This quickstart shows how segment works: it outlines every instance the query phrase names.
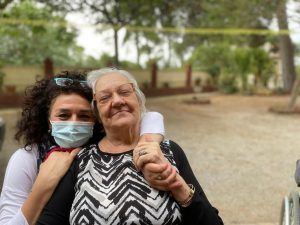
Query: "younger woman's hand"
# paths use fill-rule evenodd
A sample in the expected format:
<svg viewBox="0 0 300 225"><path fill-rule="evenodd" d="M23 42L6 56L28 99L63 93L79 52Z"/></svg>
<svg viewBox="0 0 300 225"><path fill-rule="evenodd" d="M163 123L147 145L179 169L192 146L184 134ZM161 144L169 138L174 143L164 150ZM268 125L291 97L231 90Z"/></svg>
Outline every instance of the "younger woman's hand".
<svg viewBox="0 0 300 225"><path fill-rule="evenodd" d="M41 164L39 172L37 177L34 183L31 191L28 196L28 197L24 203L21 208L23 214L28 224L32 225L36 224L36 222L42 210L50 198L56 187L61 179L65 174L69 168L75 157L80 150L80 148L76 148L71 152L54 152L50 154L46 161Z"/></svg>
<svg viewBox="0 0 300 225"><path fill-rule="evenodd" d="M38 185L39 181L44 182L46 182L41 185L43 185L47 184L49 186L56 185L65 174L76 156L81 149L82 148L77 148L70 152L55 152L51 153L47 160L43 162L40 166L40 167L37 179L34 185Z"/></svg>

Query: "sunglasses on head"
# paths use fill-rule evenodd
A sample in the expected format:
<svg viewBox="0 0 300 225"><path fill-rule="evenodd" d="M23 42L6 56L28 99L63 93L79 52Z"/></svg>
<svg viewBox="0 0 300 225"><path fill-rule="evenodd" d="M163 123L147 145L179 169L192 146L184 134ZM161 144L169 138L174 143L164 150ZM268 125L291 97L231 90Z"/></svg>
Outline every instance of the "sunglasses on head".
<svg viewBox="0 0 300 225"><path fill-rule="evenodd" d="M84 87L88 87L87 82L88 81L75 79L67 78L53 78L54 81L56 85L64 87L64 86L68 86L74 84L76 82L80 83L80 85Z"/></svg>

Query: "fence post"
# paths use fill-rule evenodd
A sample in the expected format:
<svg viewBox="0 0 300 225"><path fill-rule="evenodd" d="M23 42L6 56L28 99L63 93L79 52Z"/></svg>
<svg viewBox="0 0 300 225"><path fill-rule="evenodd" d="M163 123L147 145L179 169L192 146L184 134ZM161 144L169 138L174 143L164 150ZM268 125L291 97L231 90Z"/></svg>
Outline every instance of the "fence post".
<svg viewBox="0 0 300 225"><path fill-rule="evenodd" d="M157 86L157 66L155 62L151 65L151 88L156 88Z"/></svg>
<svg viewBox="0 0 300 225"><path fill-rule="evenodd" d="M191 63L190 65L189 63L186 67L186 87L191 87L192 86L191 83L192 69Z"/></svg>
<svg viewBox="0 0 300 225"><path fill-rule="evenodd" d="M54 73L53 68L53 63L51 59L50 58L46 58L44 61L44 74L45 78L49 78L53 77Z"/></svg>

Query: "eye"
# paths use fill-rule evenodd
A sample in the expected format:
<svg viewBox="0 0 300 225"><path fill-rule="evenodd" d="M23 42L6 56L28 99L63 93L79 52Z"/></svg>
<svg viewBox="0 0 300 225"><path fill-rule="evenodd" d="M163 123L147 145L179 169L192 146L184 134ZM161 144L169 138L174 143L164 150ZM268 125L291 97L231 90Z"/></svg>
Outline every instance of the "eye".
<svg viewBox="0 0 300 225"><path fill-rule="evenodd" d="M130 90L124 89L119 91L119 95L124 96L128 96L133 92Z"/></svg>
<svg viewBox="0 0 300 225"><path fill-rule="evenodd" d="M80 114L82 115L78 115L78 118L83 121L89 121L93 119L93 116L88 114Z"/></svg>
<svg viewBox="0 0 300 225"><path fill-rule="evenodd" d="M56 116L61 120L68 120L70 116L70 115L65 113L61 113Z"/></svg>
<svg viewBox="0 0 300 225"><path fill-rule="evenodd" d="M108 102L111 97L111 95L103 95L99 97L98 102L103 103Z"/></svg>

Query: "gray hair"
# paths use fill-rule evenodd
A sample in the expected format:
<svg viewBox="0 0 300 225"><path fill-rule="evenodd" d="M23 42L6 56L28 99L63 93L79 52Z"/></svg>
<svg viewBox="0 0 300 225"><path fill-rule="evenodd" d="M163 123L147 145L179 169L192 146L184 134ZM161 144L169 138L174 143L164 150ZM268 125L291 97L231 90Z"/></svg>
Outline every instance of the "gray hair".
<svg viewBox="0 0 300 225"><path fill-rule="evenodd" d="M94 94L95 94L97 81L103 76L110 74L115 73L119 74L127 78L133 85L137 98L141 108L141 114L142 118L145 112L146 114L146 107L145 105L146 99L144 94L140 89L134 77L129 72L115 68L104 68L100 69L91 71L87 74L87 81L88 85L92 88Z"/></svg>

